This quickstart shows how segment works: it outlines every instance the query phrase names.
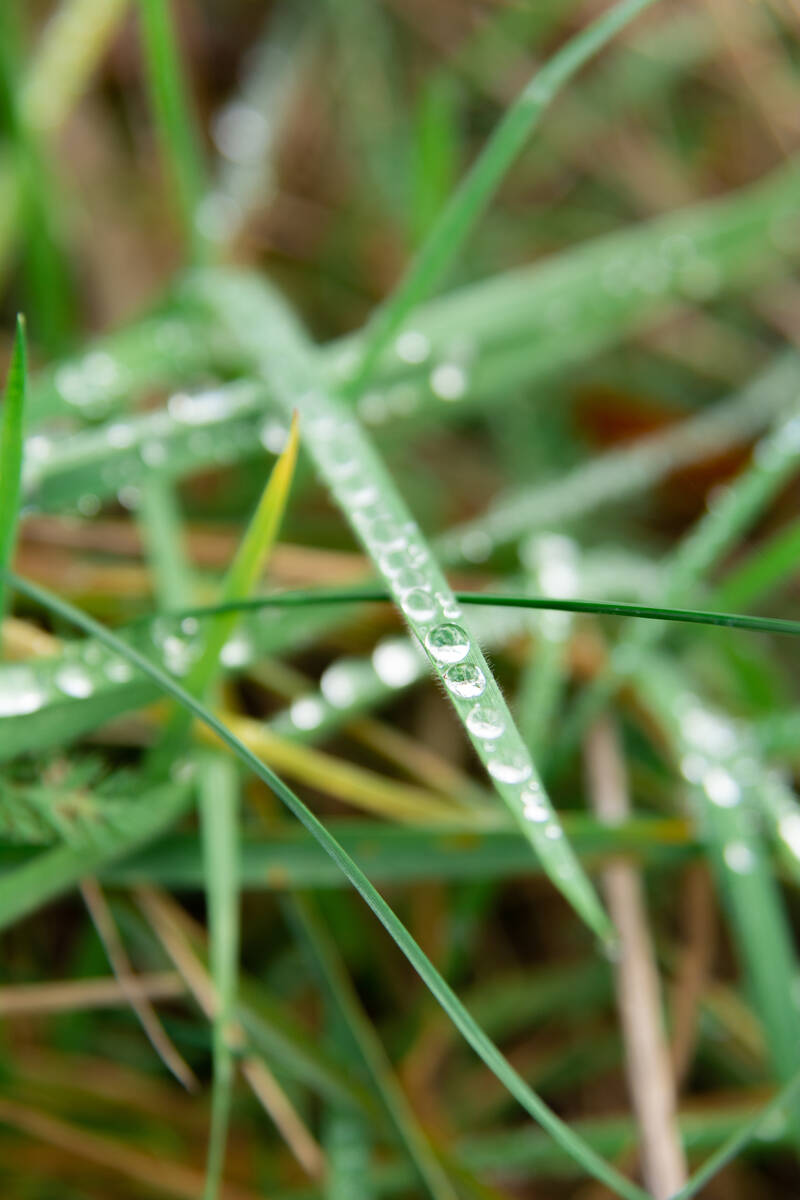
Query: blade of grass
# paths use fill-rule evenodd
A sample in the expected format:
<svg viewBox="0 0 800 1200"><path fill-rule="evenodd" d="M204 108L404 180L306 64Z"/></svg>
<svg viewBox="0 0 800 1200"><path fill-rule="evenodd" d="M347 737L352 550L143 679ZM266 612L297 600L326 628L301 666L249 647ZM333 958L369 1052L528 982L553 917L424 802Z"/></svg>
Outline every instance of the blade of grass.
<svg viewBox="0 0 800 1200"><path fill-rule="evenodd" d="M0 568L7 568L12 562L18 522L23 451L23 426L27 387L27 348L24 316L19 315L4 395L0 433ZM6 599L4 583L0 577L0 626L5 615Z"/></svg>
<svg viewBox="0 0 800 1200"><path fill-rule="evenodd" d="M298 421L295 415L286 446L274 467L223 584L221 603L225 604L243 598L253 589L264 569L274 544L288 499L297 459L299 444ZM218 622L210 629L200 656L191 669L187 682L187 690L200 697L206 692L219 666L221 652L236 623L237 615L230 611L222 621ZM150 753L149 770L155 775L167 769L180 749L190 725L189 714L178 708L171 719L159 742Z"/></svg>
<svg viewBox="0 0 800 1200"><path fill-rule="evenodd" d="M165 692L205 723L249 769L255 773L301 822L337 864L375 914L470 1045L528 1113L536 1120L579 1161L586 1172L603 1182L625 1200L647 1200L646 1194L591 1150L542 1100L525 1082L476 1023L395 914L350 856L346 854L327 829L289 788L236 738L224 726L205 706L158 667L93 619L54 595L11 572L6 572L8 581L18 591L89 635L97 638L145 674ZM3 911L3 885L9 883L7 875L0 883L0 915Z"/></svg>
<svg viewBox="0 0 800 1200"><path fill-rule="evenodd" d="M797 637L800 633L800 620L706 610L650 605L618 601L584 600L551 596L508 595L497 593L455 591L453 595L459 603L472 606L615 616L655 621L729 628ZM286 592L227 602L218 605L196 606L169 614L174 619L195 618L214 618L231 613L271 608L391 602L393 594L376 587L369 586L343 589ZM139 622L151 622L154 617L140 617Z"/></svg>
<svg viewBox="0 0 800 1200"><path fill-rule="evenodd" d="M122 21L130 0L63 0L45 26L20 91L20 109L22 117L31 129L44 133L51 133L79 99L92 72Z"/></svg>
<svg viewBox="0 0 800 1200"><path fill-rule="evenodd" d="M195 259L204 257L205 245L197 224L198 207L206 188L205 172L199 143L189 108L186 86L171 17L171 0L139 0L139 7L144 55L151 101L157 120L162 151L167 167L168 177L176 196L176 208L181 219L185 243Z"/></svg>
<svg viewBox="0 0 800 1200"><path fill-rule="evenodd" d="M368 324L358 366L348 389L352 392L361 391L381 353L407 316L434 287L457 257L468 235L548 106L564 84L621 29L651 4L654 0L622 0L573 38L537 72L503 116L477 160L444 209L401 282L384 305L378 309Z"/></svg>
<svg viewBox="0 0 800 1200"><path fill-rule="evenodd" d="M204 1200L217 1200L221 1190L234 1078L234 1059L229 1034L235 1015L238 968L239 926L238 906L239 888L237 869L239 859L238 840L238 772L231 761L218 755L210 755L202 760L199 788L208 911L210 967L217 998L213 1016L213 1046L214 1068L211 1127L208 1143Z"/></svg>
<svg viewBox="0 0 800 1200"><path fill-rule="evenodd" d="M307 946L320 978L347 1033L349 1041L363 1061L394 1129L428 1194L435 1200L455 1200L456 1192L418 1121L394 1073L390 1062L372 1024L365 1013L334 943L315 908L311 899L300 894L293 894L289 902L288 909L290 917Z"/></svg>
<svg viewBox="0 0 800 1200"><path fill-rule="evenodd" d="M241 342L263 378L270 382L287 416L296 406L302 422L305 442L317 470L370 555L416 639L425 650L431 667L445 688L472 743L500 795L554 883L594 932L605 942L614 941L612 928L591 884L569 846L504 699L476 639L459 623L462 616L445 576L434 559L419 528L368 439L333 394L324 389L307 337L279 295L255 277L229 272L198 272L187 286Z"/></svg>
<svg viewBox="0 0 800 1200"><path fill-rule="evenodd" d="M328 823L337 840L371 878L385 886L410 884L422 881L474 880L524 877L542 871L536 863L531 864L525 841L512 829L475 830L471 825L445 829L388 825L384 822L339 817ZM645 863L667 867L697 856L700 848L684 819L637 816L610 831L584 814L568 814L564 823L581 857L598 866L619 851ZM337 888L345 882L337 868L307 836L280 823L265 841L250 836L242 847L239 875L242 887L252 891L294 888ZM202 887L204 877L199 843L192 835L174 835L104 872L104 879L118 886L150 880L166 888L195 890Z"/></svg>

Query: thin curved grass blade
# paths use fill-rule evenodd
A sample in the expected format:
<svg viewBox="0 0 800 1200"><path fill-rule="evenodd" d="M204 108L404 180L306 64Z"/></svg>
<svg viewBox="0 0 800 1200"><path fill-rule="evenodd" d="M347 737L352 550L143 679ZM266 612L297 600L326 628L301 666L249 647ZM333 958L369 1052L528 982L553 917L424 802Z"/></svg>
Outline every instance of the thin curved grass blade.
<svg viewBox="0 0 800 1200"><path fill-rule="evenodd" d="M93 619L44 589L7 570L6 580L22 594L103 643L148 677L161 689L207 725L234 754L267 785L324 848L372 910L472 1048L527 1112L546 1129L588 1173L604 1183L623 1200L648 1200L647 1194L599 1156L556 1115L514 1069L474 1020L393 911L353 860L298 796L273 772L254 755L200 702L153 663ZM13 873L0 881L0 912L3 891L13 886Z"/></svg>

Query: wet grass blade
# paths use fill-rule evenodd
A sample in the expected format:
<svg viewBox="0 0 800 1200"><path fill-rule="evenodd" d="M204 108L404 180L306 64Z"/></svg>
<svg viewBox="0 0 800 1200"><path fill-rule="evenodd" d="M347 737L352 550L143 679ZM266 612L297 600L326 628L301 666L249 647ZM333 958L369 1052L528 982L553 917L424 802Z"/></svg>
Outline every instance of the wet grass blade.
<svg viewBox="0 0 800 1200"><path fill-rule="evenodd" d="M17 319L16 332L4 394L0 432L0 568L7 568L12 562L17 529L21 488L21 476L23 452L23 427L27 385L27 350L24 318L20 315ZM4 582L0 577L0 626L5 613L6 603Z"/></svg>
<svg viewBox="0 0 800 1200"><path fill-rule="evenodd" d="M581 1165L586 1172L604 1183L623 1200L647 1200L646 1194L587 1146L544 1102L525 1082L476 1023L393 911L356 864L302 801L267 767L254 755L200 702L153 663L93 619L46 590L7 571L6 580L20 593L106 645L151 679L156 685L209 727L243 764L256 774L301 822L332 858L375 914L471 1047L528 1113L546 1129ZM7 885L13 873L1 882Z"/></svg>
<svg viewBox="0 0 800 1200"><path fill-rule="evenodd" d="M255 276L219 270L194 273L187 286L188 294L204 304L239 341L263 379L269 382L287 417L296 407L302 424L304 443L318 472L381 575L410 630L424 650L435 676L440 680L494 786L555 885L603 942L613 942L613 931L593 887L573 853L477 639L462 622L462 615L448 582L411 513L363 430L321 380L312 345L280 295Z"/></svg>

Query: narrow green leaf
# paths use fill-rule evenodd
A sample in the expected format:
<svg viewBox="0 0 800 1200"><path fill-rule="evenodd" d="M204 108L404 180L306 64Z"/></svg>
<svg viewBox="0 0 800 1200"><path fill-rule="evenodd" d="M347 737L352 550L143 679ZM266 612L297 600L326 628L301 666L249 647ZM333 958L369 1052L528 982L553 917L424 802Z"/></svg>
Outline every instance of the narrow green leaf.
<svg viewBox="0 0 800 1200"><path fill-rule="evenodd" d="M27 385L27 348L24 316L18 315L16 332L3 400L2 423L0 427L0 568L7 568L12 561L16 536L21 488L21 476L23 453L23 427ZM3 582L0 578L0 627L5 613L6 600Z"/></svg>
<svg viewBox="0 0 800 1200"><path fill-rule="evenodd" d="M150 92L170 181L176 192L176 208L182 220L185 242L196 258L202 256L204 245L197 223L199 204L205 190L205 175L199 143L188 101L187 90L171 18L171 0L139 0L144 53Z"/></svg>
<svg viewBox="0 0 800 1200"><path fill-rule="evenodd" d="M234 1078L234 1061L228 1033L235 1017L238 966L239 926L238 901L238 773L231 760L216 754L201 758L199 791L209 932L209 963L215 986L217 1003L213 1024L213 1046L214 1068L211 1129L208 1144L204 1200L217 1200L221 1187Z"/></svg>

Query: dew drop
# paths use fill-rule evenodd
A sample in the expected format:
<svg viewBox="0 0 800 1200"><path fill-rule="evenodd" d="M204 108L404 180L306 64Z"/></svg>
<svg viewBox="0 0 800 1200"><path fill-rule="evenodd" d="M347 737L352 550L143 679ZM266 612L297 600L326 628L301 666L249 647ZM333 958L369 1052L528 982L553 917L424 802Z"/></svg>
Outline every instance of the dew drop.
<svg viewBox="0 0 800 1200"><path fill-rule="evenodd" d="M544 836L550 840L557 840L563 837L563 831L560 825L554 822L551 822L544 827Z"/></svg>
<svg viewBox="0 0 800 1200"><path fill-rule="evenodd" d="M501 736L506 728L502 713L490 704L477 704L470 711L466 719L466 727L473 736L489 741L495 740Z"/></svg>
<svg viewBox="0 0 800 1200"><path fill-rule="evenodd" d="M82 699L91 695L94 689L92 679L86 670L78 664L69 664L62 667L55 676L55 683L59 690L72 697Z"/></svg>
<svg viewBox="0 0 800 1200"><path fill-rule="evenodd" d="M449 664L460 662L468 655L470 648L470 640L468 635L462 627L453 623L444 623L435 627L428 634L426 638L426 646L431 655L437 662Z"/></svg>
<svg viewBox="0 0 800 1200"><path fill-rule="evenodd" d="M420 588L412 588L401 594L400 606L405 615L412 621L423 622L431 619L436 613L435 603L430 593Z"/></svg>
<svg viewBox="0 0 800 1200"><path fill-rule="evenodd" d="M243 666L249 661L253 649L248 639L240 634L229 639L224 645L220 653L220 659L224 666L232 669Z"/></svg>
<svg viewBox="0 0 800 1200"><path fill-rule="evenodd" d="M169 635L164 638L162 646L165 665L172 674L185 675L191 666L192 655L190 646L177 635Z"/></svg>
<svg viewBox="0 0 800 1200"><path fill-rule="evenodd" d="M524 818L535 823L543 823L549 820L551 816L551 810L538 783L529 783L522 792L520 798L522 805Z"/></svg>
<svg viewBox="0 0 800 1200"><path fill-rule="evenodd" d="M334 663L323 672L320 681L320 688L325 699L335 708L346 708L355 701L357 693L355 681L352 672L345 663Z"/></svg>
<svg viewBox="0 0 800 1200"><path fill-rule="evenodd" d="M755 867L755 857L749 846L743 842L729 842L723 849L723 857L728 867L737 874L749 874Z"/></svg>
<svg viewBox="0 0 800 1200"><path fill-rule="evenodd" d="M112 682L121 684L129 681L132 677L134 673L132 666L125 659L119 658L112 658L105 664L105 673L108 679Z"/></svg>
<svg viewBox="0 0 800 1200"><path fill-rule="evenodd" d="M430 382L431 389L438 398L447 401L455 401L461 399L467 391L468 381L467 373L463 367L456 363L441 363L435 367L431 373Z"/></svg>
<svg viewBox="0 0 800 1200"><path fill-rule="evenodd" d="M6 717L31 714L41 708L46 700L45 692L37 682L35 676L26 668L17 668L11 667L4 670L2 678L2 688L0 688L0 717Z"/></svg>
<svg viewBox="0 0 800 1200"><path fill-rule="evenodd" d="M719 766L715 766L707 771L703 779L703 787L709 799L719 807L728 808L735 806L741 798L741 790L738 783L726 768Z"/></svg>
<svg viewBox="0 0 800 1200"><path fill-rule="evenodd" d="M288 430L283 423L274 418L268 418L261 426L258 433L259 440L264 448L271 453L278 454L284 449L288 438Z"/></svg>
<svg viewBox="0 0 800 1200"><path fill-rule="evenodd" d="M291 705L289 711L290 719L297 728L303 730L309 730L317 728L323 721L325 714L325 708L321 701L312 695L296 699Z"/></svg>
<svg viewBox="0 0 800 1200"><path fill-rule="evenodd" d="M512 758L503 757L490 760L487 766L488 772L496 781L507 784L520 784L527 780L532 773L532 764L528 759L520 755Z"/></svg>
<svg viewBox="0 0 800 1200"><path fill-rule="evenodd" d="M416 330L408 330L399 335L395 343L395 351L400 359L410 364L418 364L424 362L430 354L431 350L430 339L423 333Z"/></svg>
<svg viewBox="0 0 800 1200"><path fill-rule="evenodd" d="M460 698L476 698L482 694L486 686L486 679L482 670L473 664L464 663L451 666L444 673L444 681L449 690L456 696Z"/></svg>
<svg viewBox="0 0 800 1200"><path fill-rule="evenodd" d="M390 638L382 641L376 646L372 656L372 663L378 677L386 686L394 688L404 687L415 681L420 672L420 662L410 642L401 638Z"/></svg>

